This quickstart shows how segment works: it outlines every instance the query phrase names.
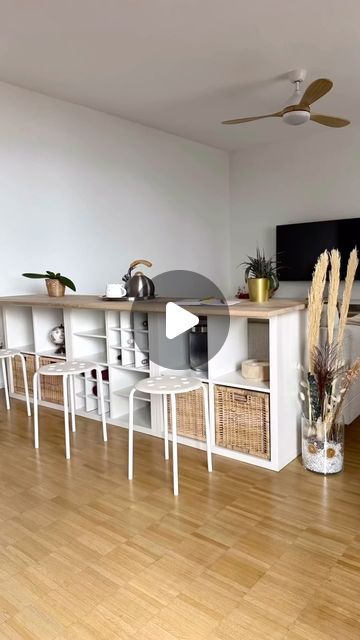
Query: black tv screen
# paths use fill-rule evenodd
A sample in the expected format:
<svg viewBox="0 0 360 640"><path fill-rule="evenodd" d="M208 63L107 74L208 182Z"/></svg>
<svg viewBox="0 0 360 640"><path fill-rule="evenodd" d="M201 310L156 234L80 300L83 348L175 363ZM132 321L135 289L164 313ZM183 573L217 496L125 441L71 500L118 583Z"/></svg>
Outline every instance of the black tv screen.
<svg viewBox="0 0 360 640"><path fill-rule="evenodd" d="M306 281L311 280L313 270L318 257L325 250L338 249L341 254L341 279L345 278L348 258L350 251L356 246L360 246L360 218L347 219L317 222L280 225L276 227L276 248L277 260L280 267L279 274L280 280L287 281ZM360 279L360 269L357 269L356 280Z"/></svg>

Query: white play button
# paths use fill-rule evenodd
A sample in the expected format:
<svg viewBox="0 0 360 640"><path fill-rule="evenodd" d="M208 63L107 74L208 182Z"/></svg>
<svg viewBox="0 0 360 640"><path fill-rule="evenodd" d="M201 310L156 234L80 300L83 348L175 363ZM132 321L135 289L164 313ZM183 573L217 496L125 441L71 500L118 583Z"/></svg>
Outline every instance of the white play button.
<svg viewBox="0 0 360 640"><path fill-rule="evenodd" d="M173 339L192 328L199 323L199 317L184 309L172 302L168 302L166 305L166 337L169 339Z"/></svg>

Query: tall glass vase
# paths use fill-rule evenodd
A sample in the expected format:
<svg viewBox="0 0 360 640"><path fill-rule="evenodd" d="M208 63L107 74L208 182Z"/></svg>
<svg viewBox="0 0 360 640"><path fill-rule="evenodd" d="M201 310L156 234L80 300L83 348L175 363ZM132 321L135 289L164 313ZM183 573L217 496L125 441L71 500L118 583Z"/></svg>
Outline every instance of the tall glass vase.
<svg viewBox="0 0 360 640"><path fill-rule="evenodd" d="M338 419L329 432L324 423L317 421L316 425L303 416L302 419L302 458L304 467L308 470L325 475L340 473L343 469L344 461L344 423L342 418Z"/></svg>

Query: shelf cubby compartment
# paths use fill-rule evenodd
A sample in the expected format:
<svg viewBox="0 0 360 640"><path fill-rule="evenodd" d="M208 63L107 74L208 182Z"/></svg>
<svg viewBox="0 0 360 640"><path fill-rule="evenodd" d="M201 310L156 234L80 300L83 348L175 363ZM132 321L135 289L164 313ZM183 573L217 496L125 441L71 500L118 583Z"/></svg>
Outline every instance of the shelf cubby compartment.
<svg viewBox="0 0 360 640"><path fill-rule="evenodd" d="M71 323L72 344L71 357L76 360L93 361L103 365L107 364L107 344L106 335L105 312L91 309L74 309L71 313Z"/></svg>
<svg viewBox="0 0 360 640"><path fill-rule="evenodd" d="M134 325L134 317L132 312L130 311L121 311L120 314L120 328L123 329L133 329Z"/></svg>
<svg viewBox="0 0 360 640"><path fill-rule="evenodd" d="M133 314L133 326L135 330L136 331L148 332L148 317L147 313L135 311Z"/></svg>
<svg viewBox="0 0 360 640"><path fill-rule="evenodd" d="M258 381L244 378L241 373L241 365L244 360L255 359L269 361L269 321L230 316L229 328L226 340L209 362L209 379L213 382L229 386L262 392L269 393L270 389L270 381ZM210 352L215 350L214 346L224 330L224 320L220 317L212 317L208 316L208 336Z"/></svg>
<svg viewBox="0 0 360 640"><path fill-rule="evenodd" d="M124 368L118 368L110 367L109 375L110 377L110 386L111 392L110 396L111 402L111 418L117 418L127 413L128 413L128 405L129 395L131 390L137 382L147 377L146 373L141 372ZM150 398L149 394L143 394L139 392L136 392L135 401L135 409L140 409L150 404Z"/></svg>
<svg viewBox="0 0 360 640"><path fill-rule="evenodd" d="M122 348L121 353L121 362L120 364L125 367L128 366L135 366L135 353L134 349L128 349Z"/></svg>
<svg viewBox="0 0 360 640"><path fill-rule="evenodd" d="M135 344L134 331L130 329L126 329L121 331L121 344L122 348L130 348L135 349Z"/></svg>
<svg viewBox="0 0 360 640"><path fill-rule="evenodd" d="M35 348L34 327L33 318L33 311L31 307L14 305L15 306L5 306L4 311L4 330L6 338L6 346L11 349L16 349L25 353L35 354Z"/></svg>
<svg viewBox="0 0 360 640"><path fill-rule="evenodd" d="M151 416L150 403L147 403L146 406L141 406L142 401L138 401L134 400L134 429L147 430L151 430ZM128 428L129 424L129 416L127 408L126 412L119 416L113 418L112 423L117 425L121 427Z"/></svg>
<svg viewBox="0 0 360 640"><path fill-rule="evenodd" d="M50 338L50 333L52 329L61 325L64 325L64 316L63 309L47 307L34 307L33 310L34 336L35 350L38 355L46 357L54 357L61 360L66 359L66 354L57 353L59 347L52 342Z"/></svg>
<svg viewBox="0 0 360 640"><path fill-rule="evenodd" d="M135 330L134 333L134 340L135 348L140 351L149 353L149 342L148 333L141 330Z"/></svg>
<svg viewBox="0 0 360 640"><path fill-rule="evenodd" d="M149 366L149 352L147 352L135 351L134 356L135 354L135 367L139 369L144 368L148 368Z"/></svg>
<svg viewBox="0 0 360 640"><path fill-rule="evenodd" d="M84 382L84 392L85 410L88 412L97 410L99 414L101 413L100 400L100 395L97 393L98 389L96 374L92 372L86 372L83 378ZM105 412L109 411L110 398L109 395L110 392L109 387L109 380L103 380L103 387L105 406ZM108 371L108 367L102 365L101 370L104 371Z"/></svg>

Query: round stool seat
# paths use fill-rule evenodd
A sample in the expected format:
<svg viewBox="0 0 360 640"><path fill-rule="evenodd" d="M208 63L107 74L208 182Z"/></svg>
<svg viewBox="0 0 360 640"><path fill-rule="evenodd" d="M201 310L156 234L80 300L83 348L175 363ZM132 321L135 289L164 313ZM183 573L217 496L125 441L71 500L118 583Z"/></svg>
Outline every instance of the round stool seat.
<svg viewBox="0 0 360 640"><path fill-rule="evenodd" d="M9 357L13 357L17 355L19 355L20 352L18 350L2 348L1 350L0 348L0 358Z"/></svg>
<svg viewBox="0 0 360 640"><path fill-rule="evenodd" d="M49 375L54 376L59 375L68 375L80 373L90 371L98 366L95 362L87 362L79 360L77 361L68 361L52 363L50 364L41 366L38 371L43 375Z"/></svg>
<svg viewBox="0 0 360 640"><path fill-rule="evenodd" d="M187 376L164 375L166 376L162 376L145 378L135 384L135 388L139 391L152 394L174 394L197 390L202 387L200 380Z"/></svg>

